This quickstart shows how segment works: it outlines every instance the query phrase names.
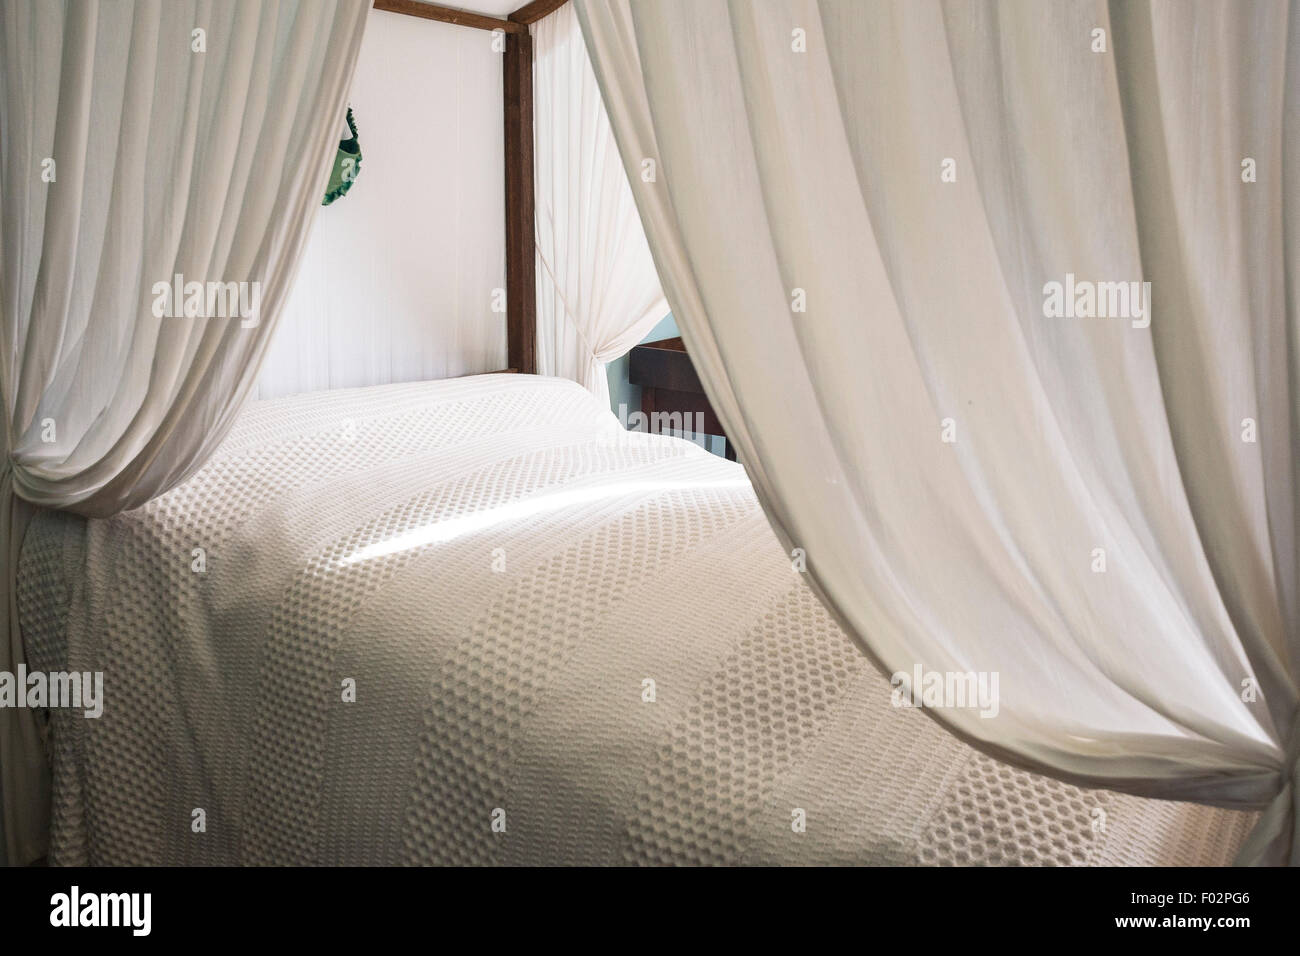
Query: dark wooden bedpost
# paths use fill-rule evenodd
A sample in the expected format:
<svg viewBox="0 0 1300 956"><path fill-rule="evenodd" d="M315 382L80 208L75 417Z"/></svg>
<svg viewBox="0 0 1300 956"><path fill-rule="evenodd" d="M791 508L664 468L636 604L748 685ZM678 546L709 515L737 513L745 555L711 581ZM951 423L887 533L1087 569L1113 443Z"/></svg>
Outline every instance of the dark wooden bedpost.
<svg viewBox="0 0 1300 956"><path fill-rule="evenodd" d="M505 165L506 287L508 366L522 373L537 373L536 345L537 329L535 265L533 136L532 37L525 26L522 32L507 34L504 58L504 143Z"/></svg>

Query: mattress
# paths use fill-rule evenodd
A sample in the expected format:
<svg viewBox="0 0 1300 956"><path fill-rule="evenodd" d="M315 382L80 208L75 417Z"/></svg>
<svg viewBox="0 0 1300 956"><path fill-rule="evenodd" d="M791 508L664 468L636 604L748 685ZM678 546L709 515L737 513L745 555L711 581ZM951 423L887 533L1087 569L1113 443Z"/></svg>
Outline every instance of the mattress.
<svg viewBox="0 0 1300 956"><path fill-rule="evenodd" d="M890 687L827 615L770 530L742 469L682 439L627 432L577 384L534 376L494 375L440 382L335 391L250 404L215 457L189 481L140 509L101 521L46 513L28 531L20 568L19 603L30 668L103 672L103 716L53 710L47 742L54 782L51 864L1221 864L1230 862L1254 815L1077 788L1001 765L949 736L919 711L892 706Z"/></svg>

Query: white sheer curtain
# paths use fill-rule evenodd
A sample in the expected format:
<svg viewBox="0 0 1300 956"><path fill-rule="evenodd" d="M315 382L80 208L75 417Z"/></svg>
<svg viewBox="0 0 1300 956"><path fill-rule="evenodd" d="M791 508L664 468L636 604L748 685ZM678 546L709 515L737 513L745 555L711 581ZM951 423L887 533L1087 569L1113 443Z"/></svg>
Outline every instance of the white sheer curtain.
<svg viewBox="0 0 1300 956"><path fill-rule="evenodd" d="M629 351L669 312L572 5L568 4L533 25L538 345L539 373L574 379L608 403L608 387L603 365Z"/></svg>
<svg viewBox="0 0 1300 956"><path fill-rule="evenodd" d="M0 644L0 670L13 672L24 657L14 609L12 578L25 522L32 503L100 517L137 506L187 478L221 441L252 384L287 292L338 141L339 122L369 7L367 0L86 2L11 2L0 5L0 242L0 369L5 417L3 585L9 610ZM43 854L48 799L38 733L31 710L0 709L0 782L3 792L3 842L11 863L24 863ZM184 298L175 303L160 298L179 275ZM235 309L230 289L245 296Z"/></svg>
<svg viewBox="0 0 1300 956"><path fill-rule="evenodd" d="M1001 708L994 719L960 707L926 712L989 754L1069 780L1143 794L1266 810L1240 860L1296 863L1297 726L1296 337L1300 217L1300 9L1285 3L918 2L662 0L578 0L578 12L626 167L654 159L659 180L631 182L669 301L710 394L786 547L804 548L814 585L867 653L887 672L998 672ZM1088 303L1080 282L1138 282L1126 307L1114 285ZM1054 282L1074 292L1069 310L1056 308Z"/></svg>

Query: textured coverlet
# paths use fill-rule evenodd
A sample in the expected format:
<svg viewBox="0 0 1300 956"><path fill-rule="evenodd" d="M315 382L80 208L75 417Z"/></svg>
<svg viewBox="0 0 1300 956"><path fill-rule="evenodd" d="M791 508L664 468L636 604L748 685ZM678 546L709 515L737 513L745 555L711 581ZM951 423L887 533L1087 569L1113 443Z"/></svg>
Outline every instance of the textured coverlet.
<svg viewBox="0 0 1300 956"><path fill-rule="evenodd" d="M105 672L103 717L54 710L48 742L55 782L52 864L920 863L1209 864L1230 862L1254 815L1083 790L1000 765L952 738L918 711L891 706L890 687L827 616L772 534L740 467L679 439L628 433L580 387L563 380L504 375L324 393L250 404L216 456L190 481L140 509L100 522L43 514L25 539L19 606L33 668Z"/></svg>

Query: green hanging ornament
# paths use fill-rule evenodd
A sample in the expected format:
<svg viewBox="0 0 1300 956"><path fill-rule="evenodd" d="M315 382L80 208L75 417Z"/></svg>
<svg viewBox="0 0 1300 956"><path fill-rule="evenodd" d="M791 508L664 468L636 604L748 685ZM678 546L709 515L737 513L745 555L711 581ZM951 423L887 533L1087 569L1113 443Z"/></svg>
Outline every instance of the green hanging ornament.
<svg viewBox="0 0 1300 956"><path fill-rule="evenodd" d="M328 205L348 192L359 173L362 156L359 144L357 129L351 107L346 112L346 122L350 133L350 137L340 141L322 205Z"/></svg>

